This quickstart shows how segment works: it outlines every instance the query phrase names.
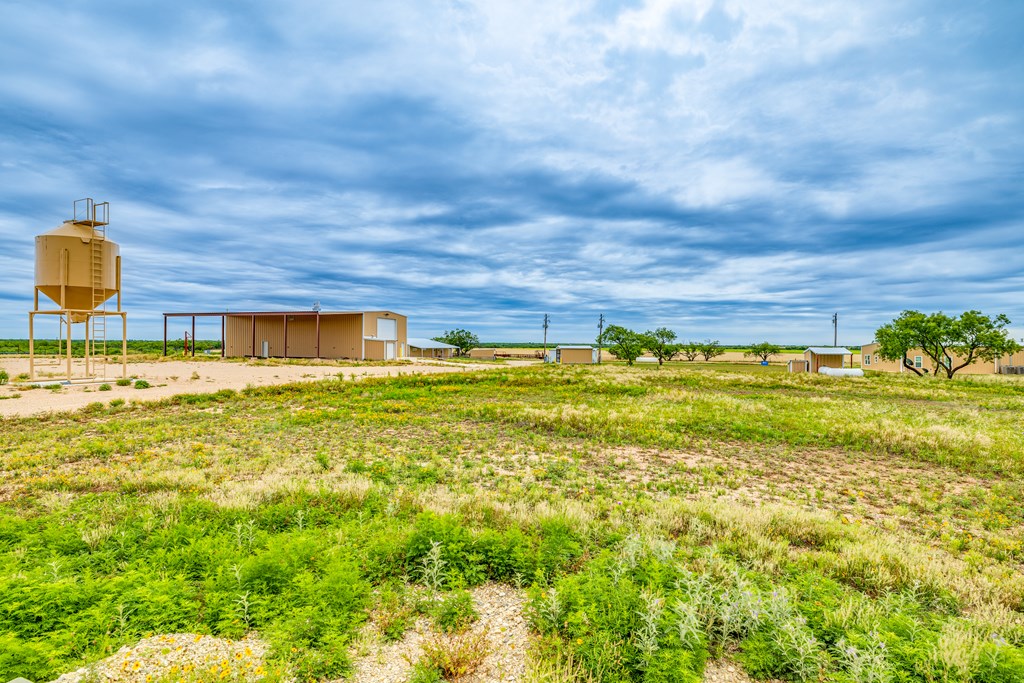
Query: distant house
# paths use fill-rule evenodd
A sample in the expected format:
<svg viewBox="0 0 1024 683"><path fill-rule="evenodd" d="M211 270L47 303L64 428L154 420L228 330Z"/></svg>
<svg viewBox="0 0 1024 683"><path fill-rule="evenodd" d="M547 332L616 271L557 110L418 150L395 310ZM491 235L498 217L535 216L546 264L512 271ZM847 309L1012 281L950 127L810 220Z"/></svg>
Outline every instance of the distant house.
<svg viewBox="0 0 1024 683"><path fill-rule="evenodd" d="M957 374L972 374L976 375L1006 372L1008 368L1024 367L1024 350L1011 356L1007 356L990 361L977 361L959 370ZM902 362L883 359L878 353L879 343L871 343L861 347L862 357L862 369L886 372L911 372ZM934 374L935 370L934 364L929 356L920 348L908 350L907 359L914 368L926 374ZM954 354L945 358L945 364L955 367L965 362L962 358Z"/></svg>
<svg viewBox="0 0 1024 683"><path fill-rule="evenodd" d="M853 363L853 352L843 347L810 347L804 351L804 359L807 364L807 370L812 373L817 373L821 367L839 368L852 367ZM846 364L846 356L850 357L849 365Z"/></svg>
<svg viewBox="0 0 1024 683"><path fill-rule="evenodd" d="M597 364L597 349L590 346L558 346L553 349L549 350L545 362L561 364Z"/></svg>
<svg viewBox="0 0 1024 683"><path fill-rule="evenodd" d="M448 359L457 354L459 348L453 345L429 339L419 338L408 338L407 343L409 351L409 357L416 358L431 358Z"/></svg>

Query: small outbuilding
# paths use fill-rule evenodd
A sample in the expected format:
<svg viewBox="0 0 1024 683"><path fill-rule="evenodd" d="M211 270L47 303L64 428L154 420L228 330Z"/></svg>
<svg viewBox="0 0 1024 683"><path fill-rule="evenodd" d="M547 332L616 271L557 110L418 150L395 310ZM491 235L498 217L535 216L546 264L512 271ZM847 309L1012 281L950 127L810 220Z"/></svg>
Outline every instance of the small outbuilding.
<svg viewBox="0 0 1024 683"><path fill-rule="evenodd" d="M807 370L812 373L817 373L821 367L840 368L853 367L853 352L843 347L810 347L804 351L804 359L807 363ZM848 366L846 362L846 356L851 358Z"/></svg>
<svg viewBox="0 0 1024 683"><path fill-rule="evenodd" d="M430 358L447 359L452 357L457 354L458 348L457 346L429 339L419 338L408 338L407 342L409 351L409 356L415 358Z"/></svg>
<svg viewBox="0 0 1024 683"><path fill-rule="evenodd" d="M597 364L597 349L590 346L558 346L553 349L549 350L545 362L561 364Z"/></svg>

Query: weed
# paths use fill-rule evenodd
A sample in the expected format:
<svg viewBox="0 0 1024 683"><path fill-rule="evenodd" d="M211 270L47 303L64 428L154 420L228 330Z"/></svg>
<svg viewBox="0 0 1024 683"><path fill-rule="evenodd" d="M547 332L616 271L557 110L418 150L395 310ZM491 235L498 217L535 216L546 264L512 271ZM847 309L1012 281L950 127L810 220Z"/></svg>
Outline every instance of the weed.
<svg viewBox="0 0 1024 683"><path fill-rule="evenodd" d="M131 386L134 380L127 378L121 378L116 380L116 385L123 387Z"/></svg>
<svg viewBox="0 0 1024 683"><path fill-rule="evenodd" d="M109 402L109 406L112 408L117 408L125 405L125 400L120 398L114 399Z"/></svg>
<svg viewBox="0 0 1024 683"><path fill-rule="evenodd" d="M151 387L150 383L146 380L142 379L137 379L134 384L134 388L139 389L146 389Z"/></svg>
<svg viewBox="0 0 1024 683"><path fill-rule="evenodd" d="M98 386L98 391L111 391L112 389L111 385L108 383L103 383Z"/></svg>
<svg viewBox="0 0 1024 683"><path fill-rule="evenodd" d="M9 381L9 374L4 370L0 369L0 385L6 385Z"/></svg>
<svg viewBox="0 0 1024 683"><path fill-rule="evenodd" d="M440 542L431 540L430 543L430 549L421 561L419 572L422 582L431 592L436 594L442 588L444 581L444 576L443 572L447 562L441 557L442 551L442 545Z"/></svg>
<svg viewBox="0 0 1024 683"><path fill-rule="evenodd" d="M474 632L466 632L459 634L435 634L426 638L422 645L422 657L419 663L425 668L437 671L443 680L456 681L472 675L483 663L490 651L487 628Z"/></svg>
<svg viewBox="0 0 1024 683"><path fill-rule="evenodd" d="M447 633L457 633L465 631L478 617L473 605L472 596L466 590L455 590L448 594L433 607L433 619L438 630Z"/></svg>

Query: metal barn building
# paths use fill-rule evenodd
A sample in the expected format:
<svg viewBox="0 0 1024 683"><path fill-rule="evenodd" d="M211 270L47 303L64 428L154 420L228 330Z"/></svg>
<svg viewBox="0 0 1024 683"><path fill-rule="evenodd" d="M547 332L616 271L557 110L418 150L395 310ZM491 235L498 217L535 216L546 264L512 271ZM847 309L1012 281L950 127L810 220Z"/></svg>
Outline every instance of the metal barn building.
<svg viewBox="0 0 1024 683"><path fill-rule="evenodd" d="M546 362L562 364L597 364L597 349L590 346L558 346L551 350L549 350Z"/></svg>
<svg viewBox="0 0 1024 683"><path fill-rule="evenodd" d="M415 358L433 358L446 359L450 358L457 353L458 347L453 345L429 339L417 338L409 338L408 341L409 356Z"/></svg>
<svg viewBox="0 0 1024 683"><path fill-rule="evenodd" d="M849 367L853 367L853 352L843 347L810 347L804 351L804 360L807 361L808 371L812 373L817 373L821 367L840 368ZM846 365L846 356L850 356L850 364Z"/></svg>
<svg viewBox="0 0 1024 683"><path fill-rule="evenodd" d="M164 355L167 355L167 332L168 318L191 318L193 340L195 336L195 322L197 317L221 317L222 357L262 357L373 360L389 360L408 356L407 335L407 317L390 311L287 311L225 312L164 313Z"/></svg>

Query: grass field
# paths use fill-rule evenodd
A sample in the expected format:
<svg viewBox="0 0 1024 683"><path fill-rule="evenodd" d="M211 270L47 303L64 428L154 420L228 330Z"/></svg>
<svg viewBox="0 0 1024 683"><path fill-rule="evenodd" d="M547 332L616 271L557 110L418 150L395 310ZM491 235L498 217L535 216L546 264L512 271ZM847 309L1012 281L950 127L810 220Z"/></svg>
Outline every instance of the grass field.
<svg viewBox="0 0 1024 683"><path fill-rule="evenodd" d="M267 678L338 679L349 670L348 647L367 618L399 635L422 606L411 597L410 584L427 584L458 603L463 589L494 580L527 589L536 680L699 681L706 660L727 654L754 677L856 683L1024 681L1024 383L1000 377L947 381L885 374L842 380L751 366L501 368L467 374L326 382L189 396L129 407L97 403L80 413L0 422L0 679L47 680L151 634L190 632L239 637L254 629L271 644ZM571 658L578 674L543 678L539 672ZM223 679L218 673L190 672L186 680Z"/></svg>

